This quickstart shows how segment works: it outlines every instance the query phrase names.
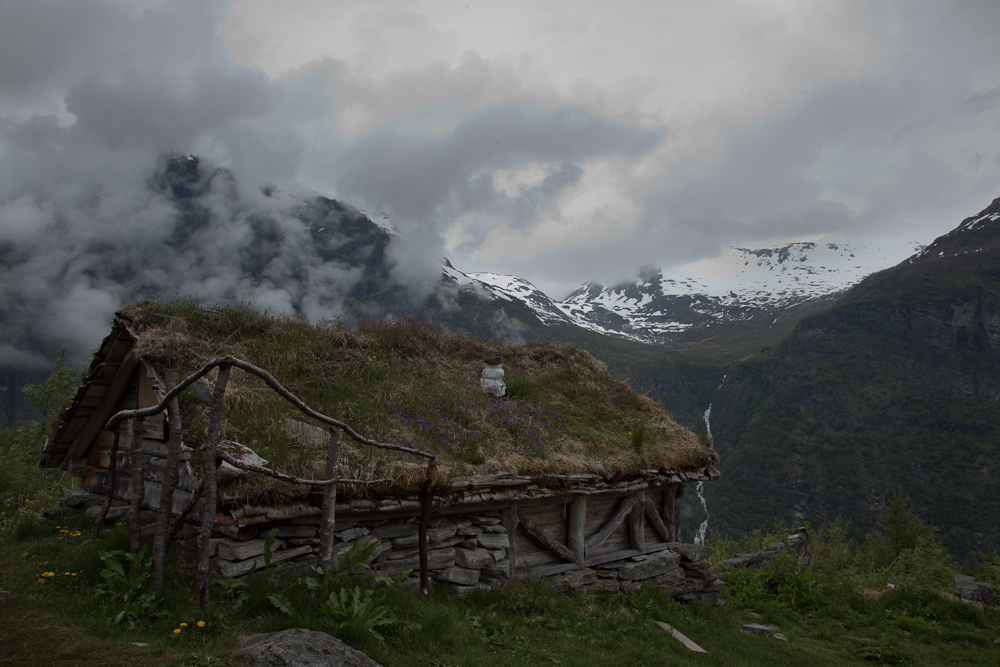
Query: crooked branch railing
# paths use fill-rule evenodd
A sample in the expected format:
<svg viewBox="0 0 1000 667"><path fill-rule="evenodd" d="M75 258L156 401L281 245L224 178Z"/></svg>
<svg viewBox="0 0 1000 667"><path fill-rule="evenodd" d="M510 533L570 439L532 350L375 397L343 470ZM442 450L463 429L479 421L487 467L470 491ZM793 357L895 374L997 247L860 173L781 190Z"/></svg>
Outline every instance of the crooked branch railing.
<svg viewBox="0 0 1000 667"><path fill-rule="evenodd" d="M320 565L329 568L332 555L337 484L374 484L392 481L387 479L370 481L340 479L338 473L340 445L344 432L357 442L374 448L392 450L427 459L426 484L421 496L421 518L419 524L419 550L420 584L424 595L428 592L427 533L437 461L434 454L405 446L377 441L361 435L346 423L323 414L309 407L268 372L246 361L230 356L224 356L212 360L176 384L171 373L166 382L168 390L158 404L149 407L119 411L108 419L104 428L115 433L110 462L108 487L104 504L92 531L96 537L109 509L116 481L119 426L126 420L130 420L128 432L132 466L133 494L129 517L132 551L139 550L139 515L143 493L142 446L145 418L158 414L169 407L171 424L167 461L176 461L180 448L180 425L176 399L185 389L217 367L219 371L211 398L205 450L205 461L202 482L182 513L171 522L166 521L173 508L161 501L154 540L153 565L155 586L162 587L162 570L167 546L200 495L204 496L205 504L198 536L198 584L202 610L207 606L209 582L209 539L216 519L217 489L215 474L219 459L241 469L270 476L291 483L325 487L320 528ZM258 377L276 393L304 414L329 426L330 432L324 480L313 480L294 477L260 466L245 463L218 449L223 402L230 371L233 366ZM164 497L171 498L173 487Z"/></svg>

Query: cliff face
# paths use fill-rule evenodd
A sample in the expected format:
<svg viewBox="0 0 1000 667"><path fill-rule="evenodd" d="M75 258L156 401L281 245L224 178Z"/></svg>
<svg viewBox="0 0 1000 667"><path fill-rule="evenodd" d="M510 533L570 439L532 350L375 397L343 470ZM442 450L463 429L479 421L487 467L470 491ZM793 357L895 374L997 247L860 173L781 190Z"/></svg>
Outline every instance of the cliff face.
<svg viewBox="0 0 1000 667"><path fill-rule="evenodd" d="M1000 535L995 518L1000 514L1000 206L1000 200L907 262L866 279L826 312L804 319L784 345L734 369L713 398L712 424L725 482L708 491L724 527L743 528L775 516L792 520L829 521L841 516L870 527L887 497L902 490L925 519L941 527L947 544L957 553L1000 548Z"/></svg>

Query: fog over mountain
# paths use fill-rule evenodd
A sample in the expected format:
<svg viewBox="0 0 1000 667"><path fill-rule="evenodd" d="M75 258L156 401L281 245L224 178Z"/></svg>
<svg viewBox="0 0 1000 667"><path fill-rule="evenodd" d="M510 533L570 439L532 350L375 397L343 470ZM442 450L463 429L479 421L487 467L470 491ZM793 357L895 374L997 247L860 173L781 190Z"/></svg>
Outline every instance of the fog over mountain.
<svg viewBox="0 0 1000 667"><path fill-rule="evenodd" d="M613 285L635 280L642 266L672 267L715 256L730 246L757 247L803 240L864 245L880 234L927 242L930 229L994 195L1000 161L995 125L1000 96L994 2L929 3L749 5L722 11L712 4L608 7L552 2L450 9L438 3L304 3L295 5L189 0L6 0L0 11L0 365L43 370L57 345L69 344L77 361L91 349L120 301L158 294L253 302L255 306L320 318L343 312L345 296L368 282L359 266L332 256L303 212L318 195L359 209L395 230L379 269L416 303L426 298L440 277L442 254L464 271L519 275L558 300L587 280ZM169 159L197 155L198 176L180 192L163 179Z"/></svg>

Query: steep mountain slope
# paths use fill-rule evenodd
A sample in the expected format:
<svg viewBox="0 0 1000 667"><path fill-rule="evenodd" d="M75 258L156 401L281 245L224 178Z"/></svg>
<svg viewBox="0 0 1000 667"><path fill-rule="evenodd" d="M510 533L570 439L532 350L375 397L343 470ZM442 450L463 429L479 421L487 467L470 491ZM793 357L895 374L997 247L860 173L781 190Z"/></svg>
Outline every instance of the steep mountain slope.
<svg viewBox="0 0 1000 667"><path fill-rule="evenodd" d="M827 311L803 319L788 340L771 352L734 367L713 398L712 423L725 482L708 491L719 527L742 528L778 517L794 520L828 521L840 515L870 526L887 497L899 490L907 494L924 519L943 528L943 538L956 554L1000 548L1000 400L1000 202L998 198L990 206L900 265L870 276Z"/></svg>

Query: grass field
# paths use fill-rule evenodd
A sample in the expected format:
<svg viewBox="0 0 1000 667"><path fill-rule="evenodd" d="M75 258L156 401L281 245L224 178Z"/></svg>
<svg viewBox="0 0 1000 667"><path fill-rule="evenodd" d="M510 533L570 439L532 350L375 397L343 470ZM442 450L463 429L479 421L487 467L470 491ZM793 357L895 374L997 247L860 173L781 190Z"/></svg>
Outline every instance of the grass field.
<svg viewBox="0 0 1000 667"><path fill-rule="evenodd" d="M895 575L919 581L919 570L933 567L934 555L910 559L911 572L864 568L864 550L822 530L815 539L818 563L807 570L781 560L767 570L728 573L727 606L677 602L651 586L637 593L606 598L556 592L543 580L518 581L501 590L458 601L443 587L425 599L406 589L379 589L371 601L391 619L384 624L368 611L336 617L300 583L265 583L256 590L216 588L208 615L199 616L191 555L174 549L167 591L144 611L134 590L130 599L96 593L112 579L102 575L102 554L127 545L125 530L106 531L99 543L85 538L86 522L80 519L64 523L24 521L0 540L0 665L239 665L231 650L240 640L258 633L293 627L319 629L341 637L387 667L405 666L626 665L974 665L1000 665L1000 615L917 586L901 586L873 598L854 588ZM666 621L709 652L708 657L692 654L653 622ZM779 537L760 532L741 542L720 542L718 557ZM742 623L774 624L788 641L742 633ZM115 616L128 607L141 612L115 623ZM269 599L273 593L285 601L284 611Z"/></svg>

